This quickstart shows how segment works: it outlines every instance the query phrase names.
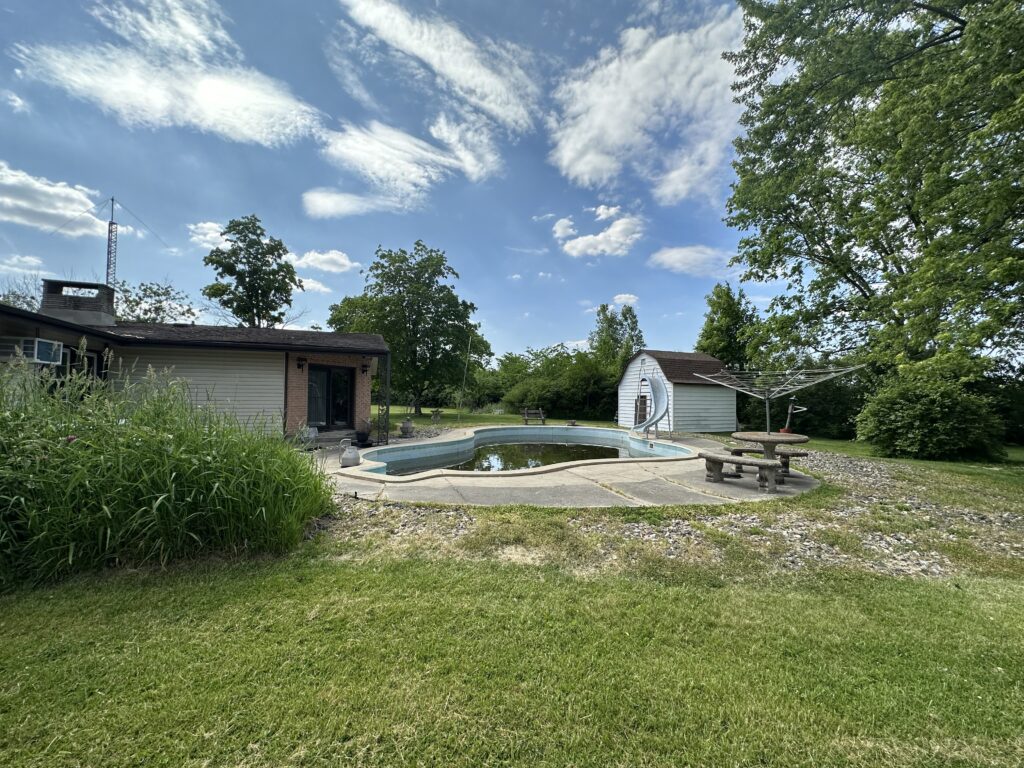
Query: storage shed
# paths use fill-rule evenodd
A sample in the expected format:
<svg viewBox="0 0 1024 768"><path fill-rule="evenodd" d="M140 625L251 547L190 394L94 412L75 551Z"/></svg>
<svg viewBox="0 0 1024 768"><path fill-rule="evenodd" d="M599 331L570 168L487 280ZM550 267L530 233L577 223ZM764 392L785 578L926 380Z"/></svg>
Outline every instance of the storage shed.
<svg viewBox="0 0 1024 768"><path fill-rule="evenodd" d="M652 350L645 349L632 356L618 384L618 404L617 423L624 427L631 427L653 418L650 386L643 379L657 378L663 382L668 393L667 412L656 425L658 430L681 432L731 432L737 427L736 394L734 390L708 382L694 375L716 373L725 368L725 364L713 356L701 353Z"/></svg>

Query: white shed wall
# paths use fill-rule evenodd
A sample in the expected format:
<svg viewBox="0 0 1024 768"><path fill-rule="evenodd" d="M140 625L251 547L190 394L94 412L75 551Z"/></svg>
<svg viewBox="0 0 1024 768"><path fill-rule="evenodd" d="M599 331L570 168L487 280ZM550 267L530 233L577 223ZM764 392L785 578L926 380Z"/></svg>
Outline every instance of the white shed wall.
<svg viewBox="0 0 1024 768"><path fill-rule="evenodd" d="M638 394L641 365L645 375L660 378L665 384L669 400L667 417L657 425L659 430L670 430L669 422L673 413L673 402L674 396L673 385L667 381L656 360L648 354L641 354L630 362L620 382L618 390L618 400L617 425L629 428L633 426L635 401ZM673 418L671 429L676 429Z"/></svg>
<svg viewBox="0 0 1024 768"><path fill-rule="evenodd" d="M187 381L194 401L201 404L211 404L219 410L233 414L243 422L262 418L267 420L267 429L276 430L282 428L285 391L285 356L283 352L160 348L136 350L128 348L120 351L120 361L133 379L143 378L150 367L159 373L169 369L172 376Z"/></svg>
<svg viewBox="0 0 1024 768"><path fill-rule="evenodd" d="M674 384L673 429L677 431L696 432L733 432L736 428L736 391L719 385Z"/></svg>

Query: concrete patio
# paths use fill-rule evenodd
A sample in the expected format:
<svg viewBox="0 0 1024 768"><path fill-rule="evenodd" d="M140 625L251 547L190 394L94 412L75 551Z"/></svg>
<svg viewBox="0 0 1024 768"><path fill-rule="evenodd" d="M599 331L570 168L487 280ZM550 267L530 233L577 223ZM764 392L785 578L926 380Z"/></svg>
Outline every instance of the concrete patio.
<svg viewBox="0 0 1024 768"><path fill-rule="evenodd" d="M741 477L714 484L706 482L704 461L697 458L614 462L552 469L536 474L502 473L450 473L412 482L405 478L398 482L382 477L382 481L368 480L341 473L337 450L325 452L325 460L339 493L375 500L481 505L488 506L522 504L551 507L655 506L689 504L719 504L787 498L806 492L819 484L815 478L794 470L774 495L758 490L755 472L748 471ZM720 444L694 438L683 443L697 450Z"/></svg>

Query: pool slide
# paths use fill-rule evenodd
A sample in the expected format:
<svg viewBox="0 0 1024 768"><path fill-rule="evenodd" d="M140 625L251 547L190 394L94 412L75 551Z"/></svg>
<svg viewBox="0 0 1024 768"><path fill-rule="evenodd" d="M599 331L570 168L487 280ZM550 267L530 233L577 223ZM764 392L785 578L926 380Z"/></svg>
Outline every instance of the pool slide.
<svg viewBox="0 0 1024 768"><path fill-rule="evenodd" d="M636 432L646 432L667 416L668 406L668 393L664 382L659 376L641 376L640 383L641 388L644 381L647 381L652 393L652 408L650 417L631 428Z"/></svg>

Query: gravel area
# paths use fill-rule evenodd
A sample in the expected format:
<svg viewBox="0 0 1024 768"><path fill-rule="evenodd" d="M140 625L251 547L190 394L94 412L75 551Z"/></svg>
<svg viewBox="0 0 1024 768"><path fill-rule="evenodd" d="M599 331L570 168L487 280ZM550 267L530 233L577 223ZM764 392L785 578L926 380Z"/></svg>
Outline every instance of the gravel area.
<svg viewBox="0 0 1024 768"><path fill-rule="evenodd" d="M653 553L678 562L721 563L730 547L738 547L776 571L798 571L809 568L844 567L897 576L942 577L957 573L959 568L941 550L945 544L961 544L965 538L982 553L1003 557L1024 557L1024 522L1015 511L982 510L927 501L927 484L939 476L898 464L814 451L793 464L845 489L845 494L820 508L804 509L775 504L769 511L714 511L656 522L624 521L596 510L568 518L566 526L593 545L593 569L627 566L639 551ZM416 505L338 497L339 514L321 524L336 537L347 542L371 541L394 548L434 547L439 555L461 556L458 541L475 530L487 512L454 506ZM516 561L529 563L533 554L518 546ZM495 557L507 560L506 553L498 552ZM558 561L557 552L546 561Z"/></svg>

